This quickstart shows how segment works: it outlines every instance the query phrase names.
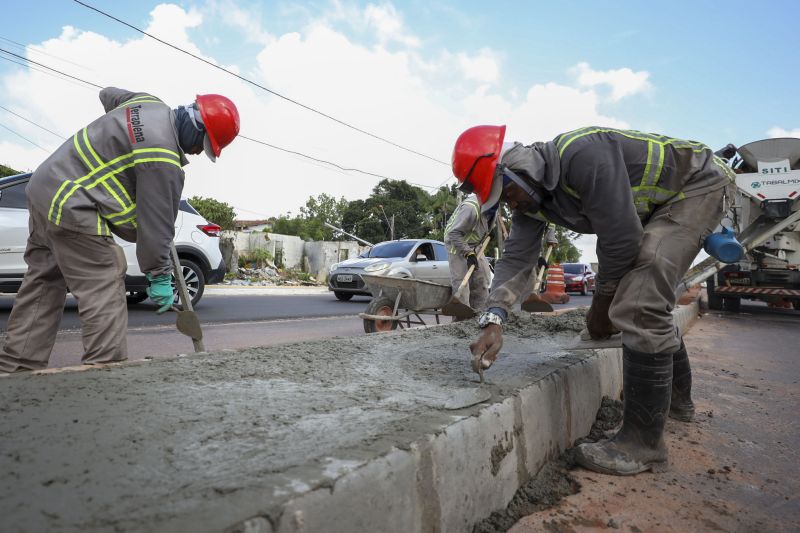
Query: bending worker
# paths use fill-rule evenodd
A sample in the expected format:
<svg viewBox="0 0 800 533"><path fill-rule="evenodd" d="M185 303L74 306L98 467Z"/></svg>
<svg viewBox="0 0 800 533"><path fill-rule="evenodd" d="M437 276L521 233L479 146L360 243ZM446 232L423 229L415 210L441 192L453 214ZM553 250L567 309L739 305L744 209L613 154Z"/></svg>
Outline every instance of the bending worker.
<svg viewBox="0 0 800 533"><path fill-rule="evenodd" d="M106 113L71 137L34 171L26 190L30 215L30 232L24 257L28 268L9 318L6 343L0 354L0 373L46 368L54 344L68 290L76 297L81 322L85 364L113 362L127 359L127 308L124 281L127 265L122 248L114 242L111 233L136 244L138 264L150 283L148 293L161 314L173 305L171 248L184 179L185 154L206 153L212 162L239 132L239 114L234 104L222 95L199 95L194 103L174 110L152 95L105 87L98 95Z"/></svg>
<svg viewBox="0 0 800 533"><path fill-rule="evenodd" d="M519 294L525 290L538 257L546 220L580 233L596 233L599 269L596 292L586 319L589 335L598 340L622 331L624 408L622 429L610 440L579 446L578 459L583 466L599 472L624 475L665 466L668 454L662 433L672 402L672 415L690 420L694 410L690 395L691 377L686 349L672 319L676 287L708 236L722 219L724 195L734 175L704 144L638 132L592 127L561 134L552 141L531 144L504 143L505 126L478 126L465 131L454 144L453 169L464 191L475 192L484 208L504 199L513 211L512 229L496 269L487 305L488 311L480 317L481 335L470 345L476 364L488 369L502 347L502 324Z"/></svg>
<svg viewBox="0 0 800 533"><path fill-rule="evenodd" d="M448 257L452 289L455 296L471 265L475 267L468 282L469 294L469 301L464 303L477 310L483 310L489 293L490 267L481 247L485 238L491 230L494 224L498 203L492 209L482 212L478 199L475 195L471 195L459 204L446 225L444 240L448 250Z"/></svg>

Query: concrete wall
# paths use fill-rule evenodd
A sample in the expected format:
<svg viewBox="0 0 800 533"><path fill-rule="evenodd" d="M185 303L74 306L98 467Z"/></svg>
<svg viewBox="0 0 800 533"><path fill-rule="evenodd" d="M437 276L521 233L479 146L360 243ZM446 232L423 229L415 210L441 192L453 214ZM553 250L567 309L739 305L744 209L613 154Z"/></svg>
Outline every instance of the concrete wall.
<svg viewBox="0 0 800 533"><path fill-rule="evenodd" d="M350 241L333 242L325 241L312 241L304 243L304 251L308 272L318 280L322 280L326 279L329 271L329 267L333 264L348 259L355 258L364 248L356 242Z"/></svg>
<svg viewBox="0 0 800 533"><path fill-rule="evenodd" d="M289 269L300 269L308 272L317 279L321 281L327 278L329 267L333 264L349 258L354 258L366 248L356 242L350 241L304 241L298 237L273 233L242 231L225 232L225 237L232 240L234 252L227 254L232 258L259 249L269 252L276 260L281 259L283 267Z"/></svg>

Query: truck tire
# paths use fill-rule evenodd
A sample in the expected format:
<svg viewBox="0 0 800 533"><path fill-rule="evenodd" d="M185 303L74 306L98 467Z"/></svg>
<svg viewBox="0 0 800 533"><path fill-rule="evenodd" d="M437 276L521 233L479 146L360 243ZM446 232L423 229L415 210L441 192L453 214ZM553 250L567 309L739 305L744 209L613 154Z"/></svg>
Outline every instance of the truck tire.
<svg viewBox="0 0 800 533"><path fill-rule="evenodd" d="M381 297L379 298L373 298L368 305L365 313L369 315L380 315L389 317L393 315L394 307L394 301L387 297ZM375 320L365 318L363 320L365 333L374 333L395 330L398 326L398 320Z"/></svg>
<svg viewBox="0 0 800 533"><path fill-rule="evenodd" d="M723 307L725 311L733 313L739 313L741 304L741 298L723 298Z"/></svg>
<svg viewBox="0 0 800 533"><path fill-rule="evenodd" d="M706 282L707 288L708 307L710 310L714 310L718 311L723 309L723 301L722 297L716 294L715 289L716 274L709 277Z"/></svg>
<svg viewBox="0 0 800 533"><path fill-rule="evenodd" d="M347 293L339 291L334 291L334 294L336 298L340 301L348 301L353 297L353 293Z"/></svg>

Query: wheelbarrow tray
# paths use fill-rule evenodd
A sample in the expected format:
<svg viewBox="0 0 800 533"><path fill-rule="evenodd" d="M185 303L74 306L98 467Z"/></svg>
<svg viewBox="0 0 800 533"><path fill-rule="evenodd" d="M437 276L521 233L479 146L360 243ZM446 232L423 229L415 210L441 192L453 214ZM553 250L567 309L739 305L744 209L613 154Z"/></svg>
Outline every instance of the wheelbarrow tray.
<svg viewBox="0 0 800 533"><path fill-rule="evenodd" d="M400 294L399 308L416 311L439 309L450 301L452 293L452 287L428 281L377 275L364 274L362 277L368 289L375 298L382 295L396 301L398 294Z"/></svg>

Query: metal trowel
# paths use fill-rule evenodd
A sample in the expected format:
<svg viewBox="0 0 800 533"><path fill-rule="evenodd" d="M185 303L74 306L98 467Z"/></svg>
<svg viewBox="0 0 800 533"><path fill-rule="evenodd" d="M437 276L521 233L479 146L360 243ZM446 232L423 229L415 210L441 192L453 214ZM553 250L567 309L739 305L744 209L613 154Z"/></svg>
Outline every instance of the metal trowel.
<svg viewBox="0 0 800 533"><path fill-rule="evenodd" d="M193 310L191 300L182 271L177 251L173 243L171 247L171 254L174 271L174 275L180 298L182 310L174 306L170 309L177 313L176 326L179 332L190 337L192 339L195 352L205 352L204 344L202 340L203 336L199 318Z"/></svg>
<svg viewBox="0 0 800 533"><path fill-rule="evenodd" d="M622 347L622 337L620 332L605 339L596 340L591 338L587 329L583 329L565 348L570 350L589 349L620 348Z"/></svg>

